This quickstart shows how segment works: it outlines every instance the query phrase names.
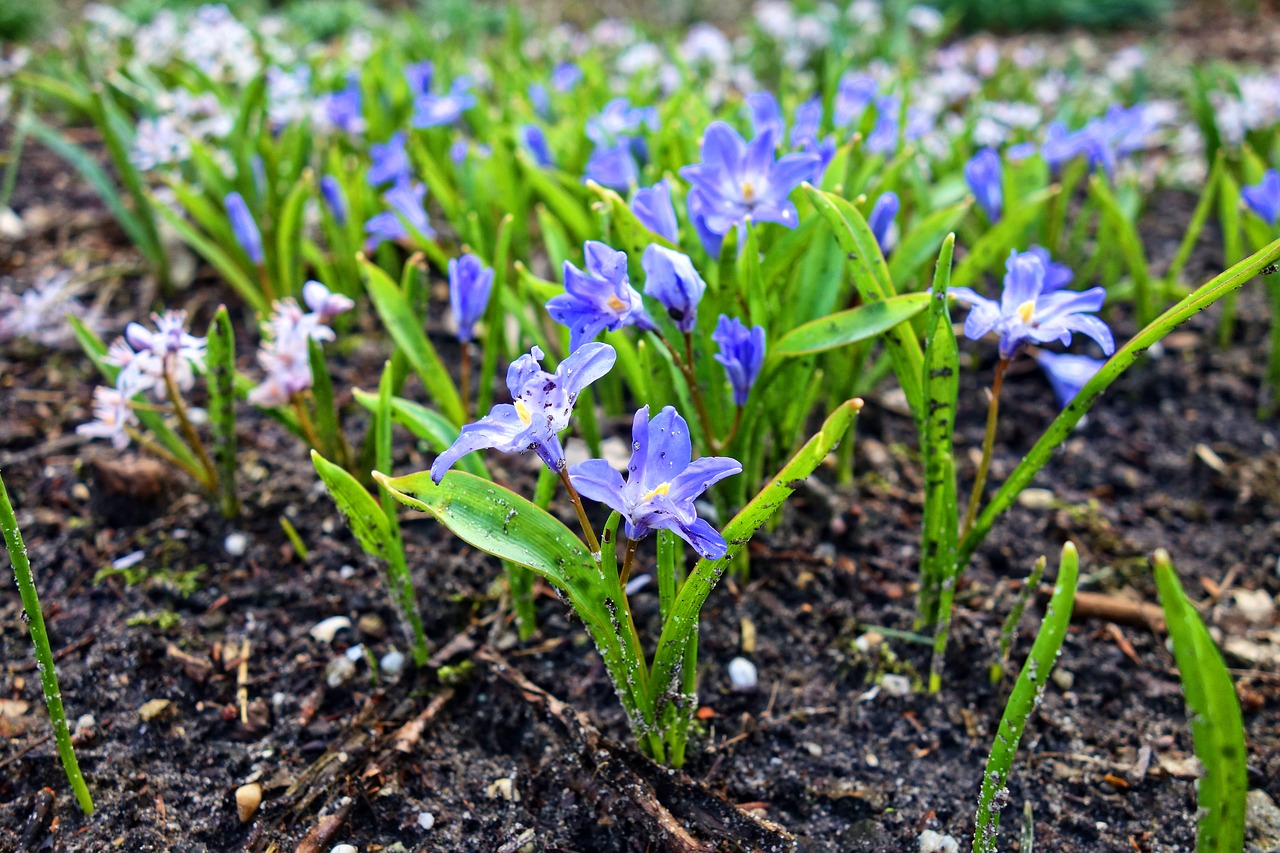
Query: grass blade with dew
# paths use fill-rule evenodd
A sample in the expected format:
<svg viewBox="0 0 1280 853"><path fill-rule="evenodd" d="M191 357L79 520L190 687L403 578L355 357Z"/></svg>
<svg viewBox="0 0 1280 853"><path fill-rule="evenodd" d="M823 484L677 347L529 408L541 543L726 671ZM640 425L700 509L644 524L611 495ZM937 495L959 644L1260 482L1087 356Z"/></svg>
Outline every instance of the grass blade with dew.
<svg viewBox="0 0 1280 853"><path fill-rule="evenodd" d="M1153 556L1155 578L1184 692L1196 755L1203 766L1203 774L1196 784L1199 813L1196 853L1236 853L1244 848L1245 818L1248 786L1245 735L1241 710L1230 674L1210 635L1182 588L1167 552L1160 548Z"/></svg>
<svg viewBox="0 0 1280 853"><path fill-rule="evenodd" d="M1005 664L1007 664L1017 626L1031 596L1038 588L1048 561L1043 556L1038 559L1020 591L1017 595L1002 628L999 646L1000 651L998 660L991 665L990 678L992 684L998 684L1003 677Z"/></svg>
<svg viewBox="0 0 1280 853"><path fill-rule="evenodd" d="M226 306L222 305L218 309L208 330L206 355L209 402L208 407L213 455L218 474L218 503L223 516L231 519L240 513L235 485L237 446L235 404L235 351L234 332Z"/></svg>
<svg viewBox="0 0 1280 853"><path fill-rule="evenodd" d="M1069 625L1078 579L1078 553L1073 543L1067 542L1063 547L1056 584L1039 632L1007 703L994 740L982 780L972 850L976 853L995 853L1001 811L1007 805L1008 793L1005 785L1028 718L1039 702Z"/></svg>
<svg viewBox="0 0 1280 853"><path fill-rule="evenodd" d="M1020 462L979 515L973 527L961 542L959 564L962 571L999 516L1012 505L1021 491L1028 486L1036 475L1106 389L1148 348L1190 317L1237 289L1280 259L1280 238L1258 252L1215 277L1159 316L1121 347L1064 409Z"/></svg>
<svg viewBox="0 0 1280 853"><path fill-rule="evenodd" d="M31 639L34 645L38 669L56 744L69 784L83 813L88 817L94 813L94 804L78 765L71 739L56 673L54 659L26 549L8 493L2 478L0 478L0 524L21 596Z"/></svg>

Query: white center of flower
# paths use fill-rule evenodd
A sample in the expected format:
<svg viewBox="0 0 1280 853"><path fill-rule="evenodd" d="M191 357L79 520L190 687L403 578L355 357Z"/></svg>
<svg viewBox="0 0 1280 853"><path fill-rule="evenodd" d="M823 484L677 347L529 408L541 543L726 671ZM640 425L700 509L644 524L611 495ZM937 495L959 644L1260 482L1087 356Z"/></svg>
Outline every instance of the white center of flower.
<svg viewBox="0 0 1280 853"><path fill-rule="evenodd" d="M519 417L523 425L527 427L532 423L532 415L528 407L523 400L517 398L514 402L514 406Z"/></svg>
<svg viewBox="0 0 1280 853"><path fill-rule="evenodd" d="M753 182L749 181L743 181L740 185L741 194L744 202L751 203L754 201L756 192Z"/></svg>
<svg viewBox="0 0 1280 853"><path fill-rule="evenodd" d="M629 306L615 295L611 295L605 304L612 310L620 313L625 311Z"/></svg>
<svg viewBox="0 0 1280 853"><path fill-rule="evenodd" d="M665 496L670 492L671 485L668 481L660 484L643 496L641 500L646 502L659 495Z"/></svg>
<svg viewBox="0 0 1280 853"><path fill-rule="evenodd" d="M1028 300L1020 305L1015 312L1022 321L1022 322L1029 325L1031 323L1036 307L1034 300Z"/></svg>

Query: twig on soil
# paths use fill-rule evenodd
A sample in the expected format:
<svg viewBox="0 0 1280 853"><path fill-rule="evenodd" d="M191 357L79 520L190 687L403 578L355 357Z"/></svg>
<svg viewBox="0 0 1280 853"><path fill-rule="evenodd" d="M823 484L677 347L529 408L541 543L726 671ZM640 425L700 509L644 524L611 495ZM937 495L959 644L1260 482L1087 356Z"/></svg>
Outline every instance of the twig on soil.
<svg viewBox="0 0 1280 853"><path fill-rule="evenodd" d="M237 701L240 711L241 724L248 725L248 663L251 652L251 643L246 636L242 641L237 674Z"/></svg>
<svg viewBox="0 0 1280 853"><path fill-rule="evenodd" d="M54 660L59 661L66 656L91 645L96 642L97 638L95 634L88 634L71 643L54 653ZM35 670L37 666L36 661L33 659L16 664L12 668L12 672L26 672Z"/></svg>
<svg viewBox="0 0 1280 853"><path fill-rule="evenodd" d="M1079 591L1076 595L1072 619L1093 619L1152 630L1163 630L1164 626L1163 612L1158 605L1148 602L1138 602L1108 594ZM1039 591L1041 596L1046 598L1053 592L1050 586L1041 586Z"/></svg>

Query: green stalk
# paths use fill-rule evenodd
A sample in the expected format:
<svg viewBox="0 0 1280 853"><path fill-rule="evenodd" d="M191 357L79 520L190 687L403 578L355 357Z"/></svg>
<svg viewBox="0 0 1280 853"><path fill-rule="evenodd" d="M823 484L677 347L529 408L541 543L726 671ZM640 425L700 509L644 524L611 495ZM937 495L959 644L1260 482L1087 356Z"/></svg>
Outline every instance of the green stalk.
<svg viewBox="0 0 1280 853"><path fill-rule="evenodd" d="M0 524L21 596L35 652L47 709L50 716L57 748L69 783L84 814L90 817L94 812L94 804L78 765L71 739L56 674L54 659L25 545L19 530L15 514L2 478L0 478Z"/></svg>

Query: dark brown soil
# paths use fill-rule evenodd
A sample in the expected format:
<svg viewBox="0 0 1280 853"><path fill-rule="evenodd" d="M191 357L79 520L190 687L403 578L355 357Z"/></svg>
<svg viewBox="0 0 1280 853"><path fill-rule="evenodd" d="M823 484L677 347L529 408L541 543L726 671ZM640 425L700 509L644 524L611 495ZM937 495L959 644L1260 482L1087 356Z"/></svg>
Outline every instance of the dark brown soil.
<svg viewBox="0 0 1280 853"><path fill-rule="evenodd" d="M376 567L360 553L296 442L272 424L243 418L245 518L227 523L166 473L119 469L136 457L74 439L73 426L85 420L93 377L82 357L13 345L0 349L0 458L37 571L70 719L92 714L78 753L100 811L88 821L73 806L50 742L17 596L0 601L0 700L21 700L0 717L0 849L173 851L291 849L320 826L337 826L313 850L348 841L363 850L654 850L671 846L644 807L649 788L620 783L632 772L669 784L633 756L592 747L476 647L495 646L521 676L583 713L613 741L628 743L626 726L602 666L581 628L546 589L539 596L540 635L518 644L501 598L500 567L421 518L405 524L409 556L433 647L454 643L446 676L416 671L373 685L365 662L345 686L325 688L325 666L358 641L379 657L400 640ZM751 583L722 583L702 615L700 700L706 710L691 745L687 776L793 833L803 851L910 851L924 828L950 833L966 848L981 773L1010 684L988 684L1000 625L1031 562L1071 538L1081 547L1084 589L1155 600L1145 557L1157 546L1169 549L1193 598L1220 593L1203 613L1224 637L1259 637L1275 623L1249 624L1232 604L1232 590L1280 591L1280 463L1274 421L1257 419L1269 317L1260 280L1243 292L1236 342L1224 352L1214 346L1217 309L1203 313L1118 382L1034 484L1040 491L998 523L961 587L942 694L869 692L880 673L923 674L929 649L895 633L913 630L921 477L909 423L870 400L858 427L857 486L850 495L828 487L798 491L777 531L754 542ZM1086 619L1073 626L1058 665L1073 681L1052 685L1030 724L1011 780L1005 849L1014 849L1024 801L1032 805L1038 851L1190 851L1194 846L1195 797L1183 699L1163 635ZM0 254L0 273L28 282L43 264L128 260L100 207L73 185L46 193L62 164L34 148L14 202L20 213L51 204L50 225ZM1280 797L1276 672L1229 654L1245 705L1251 784ZM1030 367L1008 378L993 481L1008 473L1054 415L1048 384ZM988 347L967 343L959 439L964 487L981 439ZM1168 194L1142 228L1157 267L1171 256L1195 199ZM339 357L344 387L373 385L384 351L372 335ZM678 815L700 839L733 849L743 830L717 829L711 806ZM250 780L266 787L264 808L249 825L237 820L233 791ZM731 692L725 665L743 652L760 667L758 691ZM147 580L93 579L100 568L138 549ZM407 753L388 747L399 727L444 695ZM339 614L361 624L326 645L308 635L314 624ZM1210 234L1185 277L1198 282L1221 267ZM652 638L657 598L651 588L635 595L636 616ZM208 281L181 298L204 320L217 297ZM112 304L128 314L147 288L127 278ZM395 463L400 473L424 467L429 459L405 441ZM311 553L301 560L281 531L280 517L290 518ZM1031 607L1013 656L1020 662L1041 612ZM106 493L113 480L156 494L150 501ZM234 531L249 537L245 555L231 557L223 542ZM138 712L155 699L171 703L149 723ZM525 459L493 459L522 481ZM47 814L38 808L44 786L58 795ZM246 682L236 680L244 642L249 642ZM245 687L249 723L241 722L237 687ZM1114 317L1119 339L1134 331L1126 316ZM181 590L187 571L199 571L195 590ZM288 789L311 780L312 801Z"/></svg>

